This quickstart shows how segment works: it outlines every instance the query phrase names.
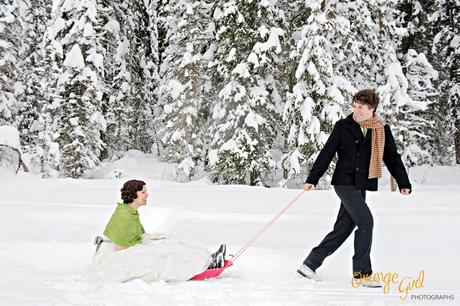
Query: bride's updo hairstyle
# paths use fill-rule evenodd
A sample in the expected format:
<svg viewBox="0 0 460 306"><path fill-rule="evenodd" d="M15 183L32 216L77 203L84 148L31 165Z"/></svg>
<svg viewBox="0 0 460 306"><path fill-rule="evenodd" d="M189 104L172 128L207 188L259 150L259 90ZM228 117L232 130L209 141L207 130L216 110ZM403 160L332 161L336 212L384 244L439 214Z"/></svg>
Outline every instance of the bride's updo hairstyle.
<svg viewBox="0 0 460 306"><path fill-rule="evenodd" d="M130 180L126 182L125 182L121 190L121 197L123 201L123 203L128 204L132 203L137 197L137 192L142 190L144 185L146 185L144 181L138 180Z"/></svg>

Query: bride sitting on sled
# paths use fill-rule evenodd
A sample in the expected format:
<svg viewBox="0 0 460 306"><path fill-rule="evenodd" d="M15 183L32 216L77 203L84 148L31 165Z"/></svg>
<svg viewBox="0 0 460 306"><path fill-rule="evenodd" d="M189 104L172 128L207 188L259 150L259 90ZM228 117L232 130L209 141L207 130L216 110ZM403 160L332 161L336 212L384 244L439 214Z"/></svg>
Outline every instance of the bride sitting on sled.
<svg viewBox="0 0 460 306"><path fill-rule="evenodd" d="M134 279L141 279L148 282L157 281L186 281L207 269L220 268L224 266L226 246L222 244L217 252L213 253L175 240L169 239L163 234L147 234L140 222L138 210L140 206L146 205L148 196L146 184L139 180L131 180L124 183L121 193L123 203L119 203L105 229L104 234L109 240L99 237L95 238L98 246L91 265L87 272L87 276L91 278L122 282Z"/></svg>

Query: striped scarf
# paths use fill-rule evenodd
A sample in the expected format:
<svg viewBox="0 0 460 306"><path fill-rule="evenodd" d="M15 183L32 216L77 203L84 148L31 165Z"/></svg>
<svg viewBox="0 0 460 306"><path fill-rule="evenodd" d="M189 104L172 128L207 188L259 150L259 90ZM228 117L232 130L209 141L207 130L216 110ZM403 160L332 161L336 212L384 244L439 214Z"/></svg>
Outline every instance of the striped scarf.
<svg viewBox="0 0 460 306"><path fill-rule="evenodd" d="M385 139L384 125L385 125L384 121L376 115L375 115L370 119L359 122L353 113L353 119L360 124L361 128L372 129L371 142L371 155L368 179L377 178L382 176L382 164L384 151Z"/></svg>

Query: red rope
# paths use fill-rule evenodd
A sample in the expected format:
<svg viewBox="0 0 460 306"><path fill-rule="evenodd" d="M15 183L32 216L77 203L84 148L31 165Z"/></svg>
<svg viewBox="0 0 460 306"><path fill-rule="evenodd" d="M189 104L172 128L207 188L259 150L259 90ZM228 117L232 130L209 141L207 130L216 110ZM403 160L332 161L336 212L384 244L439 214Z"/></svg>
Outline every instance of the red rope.
<svg viewBox="0 0 460 306"><path fill-rule="evenodd" d="M234 262L242 253L246 251L246 249L254 243L270 226L274 224L276 220L280 218L289 208L293 206L298 199L302 196L305 191L304 189L303 191L294 198L283 210L279 213L268 223L260 230L255 234L255 236L246 243L232 258L231 261Z"/></svg>

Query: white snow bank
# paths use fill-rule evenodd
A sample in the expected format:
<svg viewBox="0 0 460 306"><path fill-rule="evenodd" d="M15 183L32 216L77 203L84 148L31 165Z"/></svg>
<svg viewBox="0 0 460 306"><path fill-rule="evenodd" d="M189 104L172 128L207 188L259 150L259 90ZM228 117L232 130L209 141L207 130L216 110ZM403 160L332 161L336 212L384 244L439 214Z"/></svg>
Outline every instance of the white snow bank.
<svg viewBox="0 0 460 306"><path fill-rule="evenodd" d="M175 181L175 173L177 164L162 162L156 154L148 154L135 150L131 150L125 153L123 157L115 161L104 161L98 168L86 174L86 178L99 179L132 178L136 177L162 180L167 181ZM416 185L460 185L460 166L433 166L424 165L416 167L409 168L408 172L412 183ZM390 175L384 167L383 176L379 180L379 190L390 190ZM221 150L226 150L233 151L237 149L236 143L231 139L221 147ZM211 150L208 156L211 165L216 164L218 157L218 150ZM196 174L194 178L199 180L206 176L205 172ZM295 169L298 173L300 170L300 165L296 165Z"/></svg>
<svg viewBox="0 0 460 306"><path fill-rule="evenodd" d="M460 185L460 166L435 166L423 165L421 166L413 167L408 169L408 172L412 185ZM382 178L379 179L379 190L390 190L390 175L387 169L385 167L382 174Z"/></svg>
<svg viewBox="0 0 460 306"><path fill-rule="evenodd" d="M412 181L419 184L426 185L460 185L460 165L452 166L437 166L421 165L423 166L414 167L409 169L409 175Z"/></svg>
<svg viewBox="0 0 460 306"><path fill-rule="evenodd" d="M119 160L113 161L105 161L97 168L86 175L88 178L99 179L133 178L150 178L170 181L174 180L174 170L175 164L160 161L159 157L154 154L147 154L137 150L129 150Z"/></svg>

